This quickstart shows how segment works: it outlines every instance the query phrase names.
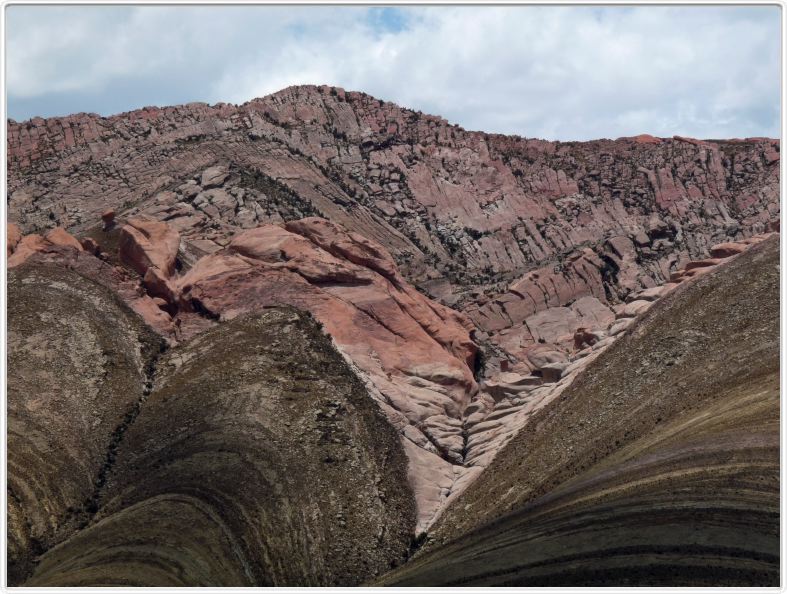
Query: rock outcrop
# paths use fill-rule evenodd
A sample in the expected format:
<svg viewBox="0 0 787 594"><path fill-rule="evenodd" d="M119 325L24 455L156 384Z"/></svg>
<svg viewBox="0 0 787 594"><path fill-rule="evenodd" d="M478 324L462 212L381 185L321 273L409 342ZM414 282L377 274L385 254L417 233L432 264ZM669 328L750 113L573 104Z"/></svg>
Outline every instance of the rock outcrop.
<svg viewBox="0 0 787 594"><path fill-rule="evenodd" d="M579 377L677 288L699 282L768 237L779 228L779 141L762 138L724 141L641 136L581 143L548 142L465 131L439 118L399 108L366 95L329 87L294 87L240 106L195 104L141 110L107 118L86 114L8 124L9 147L8 266L58 264L110 289L173 346L188 344L234 320L286 304L310 313L321 324L397 432L407 457L409 484L415 495L417 533L428 530L539 412L557 405Z"/></svg>
<svg viewBox="0 0 787 594"><path fill-rule="evenodd" d="M409 285L384 247L324 219L309 218L278 225L267 225L236 234L224 248L199 258L180 275L179 236L167 223L133 220L120 227L117 259L127 267L110 266L66 241L56 248L45 241L36 259L60 262L114 289L121 298L173 344L187 340L215 324L275 305L292 305L315 316L364 380L391 424L399 431L409 462L409 482L415 494L418 517L417 532L427 530L451 501L458 497L532 416L561 395L581 371L627 330L633 318L648 310L656 299L688 279L727 260L719 258L687 263L670 284L631 293L628 302L611 309L594 296L583 297L564 308L559 297L544 302L547 307L525 318L517 325L486 336L498 345L499 367L485 365L480 386L477 382L477 346L470 334L476 331L468 318L425 297ZM534 272L516 284L521 295L540 290L543 272ZM763 240L765 234L717 249L735 250ZM18 245L38 242L27 236ZM102 253L103 261L114 256Z"/></svg>
<svg viewBox="0 0 787 594"><path fill-rule="evenodd" d="M621 298L631 291L663 283L684 260L704 258L710 245L767 231L770 223L779 217L779 141L759 138L723 141L647 137L564 143L468 132L439 118L397 107L364 94L327 87L302 86L290 88L240 106L198 104L136 111L107 118L86 114L9 124L9 215L28 233L59 225L81 234L109 207L125 218L143 213L168 222L186 238L193 238L208 250L225 243L235 230L319 214L381 244L391 253L411 282L450 302L474 303L473 291L512 282L537 268L557 269L577 296L598 295L599 274L610 298ZM573 259L587 257L587 266L572 266Z"/></svg>
<svg viewBox="0 0 787 594"><path fill-rule="evenodd" d="M476 481L443 513L417 557L376 584L404 586L726 586L743 585L776 586L779 582L779 237L771 237L711 271L674 289L632 325L626 336L603 353L568 389L510 442Z"/></svg>

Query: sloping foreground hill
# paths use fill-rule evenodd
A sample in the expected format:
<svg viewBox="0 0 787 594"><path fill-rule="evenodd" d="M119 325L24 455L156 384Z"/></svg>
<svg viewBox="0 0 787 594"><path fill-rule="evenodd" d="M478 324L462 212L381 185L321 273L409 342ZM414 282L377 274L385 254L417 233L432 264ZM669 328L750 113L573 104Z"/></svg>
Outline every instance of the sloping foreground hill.
<svg viewBox="0 0 787 594"><path fill-rule="evenodd" d="M386 585L535 585L546 586L593 585L779 585L779 242L775 236L711 273L681 287L653 307L629 333L595 361L575 384L509 443L480 478L445 511L419 556L383 579Z"/></svg>
<svg viewBox="0 0 787 594"><path fill-rule="evenodd" d="M26 264L8 273L8 380L8 583L16 584L32 569L33 557L66 538L88 521L90 510L94 511L96 493L106 476L107 464L123 426L133 418L147 386L153 360L164 342L109 290L55 264Z"/></svg>
<svg viewBox="0 0 787 594"><path fill-rule="evenodd" d="M134 315L106 290L72 271L43 264L27 264L10 273L9 350L13 372L9 377L9 483L15 494L33 494L47 505L36 505L21 496L10 497L11 584L31 586L149 586L352 585L379 574L405 558L415 520L413 496L406 479L406 459L397 436L363 386L312 317L288 308L273 308L220 325L171 350L144 359L149 338L130 322Z"/></svg>

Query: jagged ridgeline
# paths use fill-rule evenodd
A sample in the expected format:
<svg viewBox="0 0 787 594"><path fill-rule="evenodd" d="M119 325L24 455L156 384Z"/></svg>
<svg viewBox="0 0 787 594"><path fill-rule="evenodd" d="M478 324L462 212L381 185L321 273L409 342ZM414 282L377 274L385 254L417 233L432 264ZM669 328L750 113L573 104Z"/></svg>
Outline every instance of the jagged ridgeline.
<svg viewBox="0 0 787 594"><path fill-rule="evenodd" d="M535 267L560 265L577 249L588 246L623 265L605 280L614 295L661 283L677 260L702 257L709 246L739 234L761 233L778 214L779 141L763 138L703 141L679 137L663 139L647 136L586 142L552 142L467 131L440 118L405 109L362 93L328 87L298 86L238 106L197 104L139 110L107 118L86 114L9 124L9 213L27 232L60 225L79 232L94 224L102 210L154 212L174 223L186 236L220 241L232 229L313 215L326 217L379 242L391 252L407 277L443 297L475 287L514 280ZM201 171L215 164L230 166L234 182L220 189L224 179L199 179ZM194 199L200 191L214 189L198 202Z"/></svg>

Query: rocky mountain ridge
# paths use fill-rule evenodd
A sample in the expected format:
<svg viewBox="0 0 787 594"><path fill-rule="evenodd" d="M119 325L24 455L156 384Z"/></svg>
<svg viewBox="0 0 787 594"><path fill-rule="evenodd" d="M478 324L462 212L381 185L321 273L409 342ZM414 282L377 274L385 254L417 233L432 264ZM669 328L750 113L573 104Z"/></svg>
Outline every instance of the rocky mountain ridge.
<svg viewBox="0 0 787 594"><path fill-rule="evenodd" d="M407 481L416 499L414 535L430 529L539 411L561 400L561 395L658 300L771 236L779 227L779 142L768 139L714 141L646 136L581 143L548 142L465 131L442 120L335 87L292 87L241 106L192 104L168 108L148 108L108 118L87 114L9 124L8 266L48 264L64 268L109 289L172 346L187 346L235 320L279 306L294 306L316 318L395 430L407 459Z"/></svg>
<svg viewBox="0 0 787 594"><path fill-rule="evenodd" d="M662 284L689 260L707 257L710 245L770 231L779 217L778 191L779 141L760 138L706 141L677 137L666 140L645 135L625 139L564 143L468 132L440 118L407 110L363 94L330 87L300 86L237 106L194 104L165 108L148 108L107 118L86 114L9 124L9 215L26 233L61 226L79 234L88 230L108 207L127 217L143 214L168 222L184 237L184 262L224 247L242 229L318 215L381 244L394 258L406 279L435 299L465 311L490 339L481 336L492 364L521 362L519 344L539 341L526 319L545 308L569 305L578 298L591 296L608 305L621 302L632 292ZM518 345L497 335L508 329L520 339Z"/></svg>

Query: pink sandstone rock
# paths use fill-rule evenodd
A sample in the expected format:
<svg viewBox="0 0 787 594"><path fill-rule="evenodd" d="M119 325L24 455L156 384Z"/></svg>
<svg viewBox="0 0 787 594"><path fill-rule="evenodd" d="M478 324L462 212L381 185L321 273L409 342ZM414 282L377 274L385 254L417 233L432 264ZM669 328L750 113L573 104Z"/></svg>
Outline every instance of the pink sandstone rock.
<svg viewBox="0 0 787 594"><path fill-rule="evenodd" d="M776 229L779 212L779 140L713 141L642 136L631 139L562 143L465 131L441 118L413 112L361 93L299 85L240 106L192 104L104 118L90 114L8 123L8 214L27 233L48 228L53 220L76 235L89 229L108 207L124 219L164 220L184 240L180 257L186 275L140 263L134 269L148 281L122 269L110 272L128 303L143 299L136 307L161 331L184 340L217 321L268 301L293 300L336 320L331 327L366 368L372 390L404 435L414 462L421 508L440 510L510 437L541 406L553 399L596 351L588 349L556 383L497 402L462 379L468 364L470 323L463 314L446 313L407 284L415 284L469 315L492 354L484 376L493 381L502 360L526 378L533 368L526 353L543 339L564 355L570 350L575 329L604 330L616 308L626 301L652 301L642 293L664 284L674 269L676 282L686 280L714 267L686 269L689 262L708 258L708 247L726 240L749 245L758 234ZM401 343L413 335L412 324L418 325L442 354L437 369L420 368ZM44 243L32 258L59 258L105 274L94 257ZM327 223L294 222L315 213L355 233L338 233ZM457 466L457 434L465 435L465 466ZM243 230L274 226L256 237L240 238ZM420 526L435 518L423 512Z"/></svg>
<svg viewBox="0 0 787 594"><path fill-rule="evenodd" d="M724 258L733 256L745 251L747 245L739 242L726 242L712 246L709 251L712 258Z"/></svg>
<svg viewBox="0 0 787 594"><path fill-rule="evenodd" d="M19 226L13 223L7 223L7 256L9 258L22 238L22 234Z"/></svg>
<svg viewBox="0 0 787 594"><path fill-rule="evenodd" d="M79 251L83 251L83 247L81 243L64 229L60 227L58 227L48 232L45 236L45 240L54 245L58 245L67 247L71 247Z"/></svg>
<svg viewBox="0 0 787 594"><path fill-rule="evenodd" d="M477 347L469 337L470 322L459 313L426 299L403 279L383 247L321 219L309 218L283 227L268 225L235 236L226 249L204 257L175 282L181 307L228 319L269 305L289 304L309 311L319 320L345 355L358 367L370 383L393 424L401 429L404 440L425 451L411 458L411 464L447 465L461 463L465 446L462 429L462 414L479 389L471 373ZM420 521L425 524L434 514L442 482L418 484ZM420 480L420 471L413 470L413 480Z"/></svg>
<svg viewBox="0 0 787 594"><path fill-rule="evenodd" d="M35 253L46 250L51 244L38 234L30 234L21 238L17 244L12 255L7 259L7 267L12 268L23 263Z"/></svg>
<svg viewBox="0 0 787 594"><path fill-rule="evenodd" d="M121 261L133 268L140 276L144 276L150 266L156 267L166 279L170 277L175 273L175 267L180 240L179 234L166 223L138 218L128 219L127 224L120 229L119 254Z"/></svg>

